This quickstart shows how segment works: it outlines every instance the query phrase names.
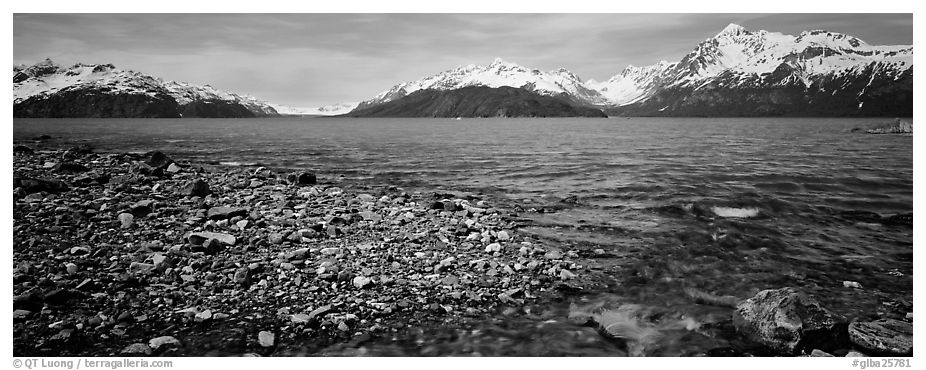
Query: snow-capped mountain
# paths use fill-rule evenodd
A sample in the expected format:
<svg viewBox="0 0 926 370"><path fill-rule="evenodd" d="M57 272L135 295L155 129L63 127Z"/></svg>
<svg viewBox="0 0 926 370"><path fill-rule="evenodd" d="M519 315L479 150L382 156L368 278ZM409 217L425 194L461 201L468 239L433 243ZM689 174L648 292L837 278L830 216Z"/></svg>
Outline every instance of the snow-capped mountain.
<svg viewBox="0 0 926 370"><path fill-rule="evenodd" d="M111 64L78 64L65 68L47 59L32 66L21 65L14 67L13 88L14 115L24 117L76 117L83 116L106 117L258 117L278 115L276 111L267 103L250 96L231 93L216 89L208 85L199 86L181 82L167 81L134 71L118 69Z"/></svg>
<svg viewBox="0 0 926 370"><path fill-rule="evenodd" d="M598 92L587 87L578 76L563 68L548 72L528 68L497 58L488 66L469 65L459 67L414 81L399 84L377 95L371 99L360 103L359 108L367 107L395 100L420 90L428 89L439 90L452 90L470 86L479 86L495 88L503 86L521 88L543 95L551 96L564 95L584 103L598 105L607 104L607 100L602 97Z"/></svg>
<svg viewBox="0 0 926 370"><path fill-rule="evenodd" d="M817 114L862 115L904 113L912 114L912 81L913 49L911 45L881 46L870 45L856 37L821 30L807 31L795 36L761 30L752 31L731 23L714 36L700 43L677 62L661 61L655 64L641 67L629 66L606 81L583 81L565 69L543 72L497 59L488 66L463 66L415 81L401 83L359 105L364 108L394 100L423 89L450 90L468 86L500 87L505 86L520 88L544 95L567 97L571 101L605 108L615 114L670 115L685 113L697 115L732 114L760 115L769 114ZM747 113L739 103L758 110ZM822 111L818 109L822 100L830 104ZM900 100L898 104L890 103L891 99Z"/></svg>

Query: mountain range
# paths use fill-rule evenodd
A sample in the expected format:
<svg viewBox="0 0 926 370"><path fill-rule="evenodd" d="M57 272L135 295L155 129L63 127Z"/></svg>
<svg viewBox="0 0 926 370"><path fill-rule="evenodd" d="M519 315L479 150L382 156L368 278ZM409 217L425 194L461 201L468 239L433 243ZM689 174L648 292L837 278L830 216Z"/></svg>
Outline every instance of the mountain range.
<svg viewBox="0 0 926 370"><path fill-rule="evenodd" d="M712 37L702 41L676 62L662 61L644 67L629 66L605 81L583 80L565 68L543 71L498 59L485 66L472 65L462 66L416 80L400 83L360 103L345 103L317 108L293 108L264 102L254 97L221 91L212 87L169 81L132 71L118 69L110 64L79 64L66 68L47 60L31 66L14 66L14 117L274 117L284 115L320 115L426 117L503 117L616 116L879 116L910 117L913 113L913 45L875 46L848 35L820 30L806 31L796 36L762 30L752 31L732 23Z"/></svg>
<svg viewBox="0 0 926 370"><path fill-rule="evenodd" d="M64 67L48 59L31 66L20 65L14 67L13 88L14 117L64 118L69 117L133 117L156 118L203 117L212 118L267 117L279 116L278 112L267 103L250 96L231 93L216 89L208 85L199 86L181 82L167 81L137 72L119 69L111 64L76 64L70 67Z"/></svg>
<svg viewBox="0 0 926 370"><path fill-rule="evenodd" d="M404 98L420 90L447 91L473 86L496 88L504 86L518 88L578 105L598 108L611 115L660 116L760 116L779 115L830 116L912 116L912 73L913 47L909 45L889 46L872 46L855 37L827 31L806 31L797 36L765 31L752 31L731 23L713 37L702 42L676 62L661 61L644 67L629 66L606 81L583 80L565 68L547 71L529 68L499 59L486 66L463 66L417 80L398 84L366 101L361 102L351 115L361 116L365 109Z"/></svg>

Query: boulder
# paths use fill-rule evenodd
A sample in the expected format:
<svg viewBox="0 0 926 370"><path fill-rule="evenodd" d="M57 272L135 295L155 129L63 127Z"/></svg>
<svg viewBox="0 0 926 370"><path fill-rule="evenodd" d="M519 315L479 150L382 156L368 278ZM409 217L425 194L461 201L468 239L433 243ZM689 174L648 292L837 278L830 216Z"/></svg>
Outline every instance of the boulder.
<svg viewBox="0 0 926 370"><path fill-rule="evenodd" d="M848 334L851 342L858 347L874 355L893 356L912 356L913 342L913 325L907 322L891 319L882 319L872 322L854 322L849 325L848 330Z"/></svg>
<svg viewBox="0 0 926 370"><path fill-rule="evenodd" d="M274 333L267 331L260 331L258 334L258 342L260 346L265 347L273 347L275 343L275 337Z"/></svg>
<svg viewBox="0 0 926 370"><path fill-rule="evenodd" d="M780 353L792 355L817 349L829 351L845 347L847 340L847 324L845 318L828 310L813 298L794 288L787 287L775 290L764 290L737 305L733 318L733 323L737 331L749 339Z"/></svg>

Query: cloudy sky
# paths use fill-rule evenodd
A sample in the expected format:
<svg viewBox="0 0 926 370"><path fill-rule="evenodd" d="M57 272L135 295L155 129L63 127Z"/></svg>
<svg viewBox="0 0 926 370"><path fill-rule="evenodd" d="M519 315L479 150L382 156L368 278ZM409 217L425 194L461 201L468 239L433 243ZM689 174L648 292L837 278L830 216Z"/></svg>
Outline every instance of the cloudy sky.
<svg viewBox="0 0 926 370"><path fill-rule="evenodd" d="M565 66L584 79L605 80L629 65L648 65L660 60L677 61L699 42L714 35L731 22L749 28L796 34L803 30L822 29L849 34L872 44L913 44L912 14L447 14L13 14L13 63L32 64L48 57L62 64L85 63L108 63L163 78L213 86L230 91L250 94L271 102L298 107L311 107L341 102L365 100L399 82L412 80L466 64L488 64L496 57L545 71Z"/></svg>

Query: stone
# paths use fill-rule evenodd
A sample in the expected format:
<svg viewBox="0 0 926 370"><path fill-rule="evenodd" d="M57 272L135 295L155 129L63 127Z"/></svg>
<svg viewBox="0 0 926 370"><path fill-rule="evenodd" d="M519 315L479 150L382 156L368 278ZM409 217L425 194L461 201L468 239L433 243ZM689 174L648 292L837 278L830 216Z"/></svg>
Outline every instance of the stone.
<svg viewBox="0 0 926 370"><path fill-rule="evenodd" d="M297 324L310 322L311 318L309 315L305 314L296 314L291 316L291 322Z"/></svg>
<svg viewBox="0 0 926 370"><path fill-rule="evenodd" d="M198 179L187 182L180 190L180 196L191 196L204 197L211 193L209 185L202 179Z"/></svg>
<svg viewBox="0 0 926 370"><path fill-rule="evenodd" d="M194 321L199 322L205 321L210 319L214 316L213 315L212 311L207 309L207 310L201 312L196 314L194 317Z"/></svg>
<svg viewBox="0 0 926 370"><path fill-rule="evenodd" d="M893 356L911 356L913 347L913 325L907 322L893 319L886 318L870 322L854 322L849 325L848 330L849 337L851 342L858 347L874 355Z"/></svg>
<svg viewBox="0 0 926 370"><path fill-rule="evenodd" d="M333 309L333 305L326 305L318 308L314 310L309 313L309 318L315 318L321 316L322 316L328 313Z"/></svg>
<svg viewBox="0 0 926 370"><path fill-rule="evenodd" d="M165 171L173 174L177 173L181 171L181 167L179 166L175 163L170 163L167 167Z"/></svg>
<svg viewBox="0 0 926 370"><path fill-rule="evenodd" d="M198 245L204 245L209 240L215 240L224 245L231 246L235 245L237 238L234 236L229 234L214 232L194 232L190 233L187 239L191 244Z"/></svg>
<svg viewBox="0 0 926 370"><path fill-rule="evenodd" d="M122 228L130 228L133 224L134 220L134 216L130 213L128 213L122 212L124 213L120 213L117 217L120 223Z"/></svg>
<svg viewBox="0 0 926 370"><path fill-rule="evenodd" d="M316 175L314 173L304 172L296 172L288 175L287 178L288 182L297 185L313 185L317 183Z"/></svg>
<svg viewBox="0 0 926 370"><path fill-rule="evenodd" d="M345 332L349 330L349 329L348 325L344 322L343 321L338 324L338 329Z"/></svg>
<svg viewBox="0 0 926 370"><path fill-rule="evenodd" d="M340 253L340 248L330 247L326 247L328 248L321 248L320 252L325 255L335 255L339 253Z"/></svg>
<svg viewBox="0 0 926 370"><path fill-rule="evenodd" d="M153 151L148 154L148 159L144 163L150 167L157 169L163 169L168 168L170 164L175 162L171 158L162 152L158 151Z"/></svg>
<svg viewBox="0 0 926 370"><path fill-rule="evenodd" d="M843 281L843 286L846 288L851 288L860 289L863 287L858 282L850 281Z"/></svg>
<svg viewBox="0 0 926 370"><path fill-rule="evenodd" d="M510 239L510 237L506 231L499 231L496 236L498 240L503 241L511 240Z"/></svg>
<svg viewBox="0 0 926 370"><path fill-rule="evenodd" d="M65 162L61 162L54 166L54 171L60 173L78 173L90 171L87 167L77 163L67 161Z"/></svg>
<svg viewBox="0 0 926 370"><path fill-rule="evenodd" d="M485 251L490 253L495 252L499 252L501 249L501 245L498 243L492 243L488 245L487 245L485 249Z"/></svg>
<svg viewBox="0 0 926 370"><path fill-rule="evenodd" d="M815 349L811 352L810 357L836 357L826 352L822 351L818 349Z"/></svg>
<svg viewBox="0 0 926 370"><path fill-rule="evenodd" d="M222 206L217 207L213 207L208 210L207 215L208 218L214 220L221 220L230 218L238 216L244 217L248 217L248 210L245 208L232 207Z"/></svg>
<svg viewBox="0 0 926 370"><path fill-rule="evenodd" d="M787 287L775 290L764 290L737 305L733 315L733 323L737 331L749 339L781 353L793 355L816 348L829 351L840 348L846 341L846 322L845 318L828 310L813 298L794 288Z"/></svg>
<svg viewBox="0 0 926 370"><path fill-rule="evenodd" d="M560 251L556 250L551 250L544 254L544 258L545 258L549 260L555 260L562 259L563 255Z"/></svg>
<svg viewBox="0 0 926 370"><path fill-rule="evenodd" d="M373 282L370 278L362 276L357 276L352 280L353 285L357 288L362 289L373 284Z"/></svg>
<svg viewBox="0 0 926 370"><path fill-rule="evenodd" d="M152 200L143 200L133 204L130 208L130 212L133 216L138 218L143 217L152 212L155 202Z"/></svg>
<svg viewBox="0 0 926 370"><path fill-rule="evenodd" d="M67 263L66 266L66 270L68 274L73 274L77 273L78 269L78 267L76 264L72 263Z"/></svg>
<svg viewBox="0 0 926 370"><path fill-rule="evenodd" d="M21 188L26 194L30 194L42 192L55 193L65 192L69 189L68 185L63 181L52 179L41 179L24 177L14 173L13 180L13 188Z"/></svg>
<svg viewBox="0 0 926 370"><path fill-rule="evenodd" d="M235 224L238 228L238 229L242 230L248 226L249 222L248 220L241 220L235 223Z"/></svg>
<svg viewBox="0 0 926 370"><path fill-rule="evenodd" d="M14 321L24 320L25 319L32 314L32 311L20 309L17 309L13 311L13 317Z"/></svg>
<svg viewBox="0 0 926 370"><path fill-rule="evenodd" d="M844 356L847 357L868 357L866 355L856 351L852 350L851 350Z"/></svg>
<svg viewBox="0 0 926 370"><path fill-rule="evenodd" d="M34 154L34 150L31 148L27 146L21 145L14 145L13 151L14 155L30 155Z"/></svg>
<svg viewBox="0 0 926 370"><path fill-rule="evenodd" d="M271 332L267 331L260 331L258 334L258 342L260 346L265 347L273 347L275 343L275 334Z"/></svg>
<svg viewBox="0 0 926 370"><path fill-rule="evenodd" d="M150 340L148 344L151 349L156 350L162 347L179 347L181 343L175 338L171 336L160 336L162 337L157 337Z"/></svg>
<svg viewBox="0 0 926 370"><path fill-rule="evenodd" d="M236 284L243 285L248 285L250 282L250 270L246 267L242 267L237 269L234 275L233 280Z"/></svg>
<svg viewBox="0 0 926 370"><path fill-rule="evenodd" d="M127 346L121 350L120 354L131 355L151 355L153 351L151 347L143 343L134 343Z"/></svg>
<svg viewBox="0 0 926 370"><path fill-rule="evenodd" d="M129 271L135 273L142 274L146 274L154 270L156 266L152 264L137 262L132 262L129 267Z"/></svg>

